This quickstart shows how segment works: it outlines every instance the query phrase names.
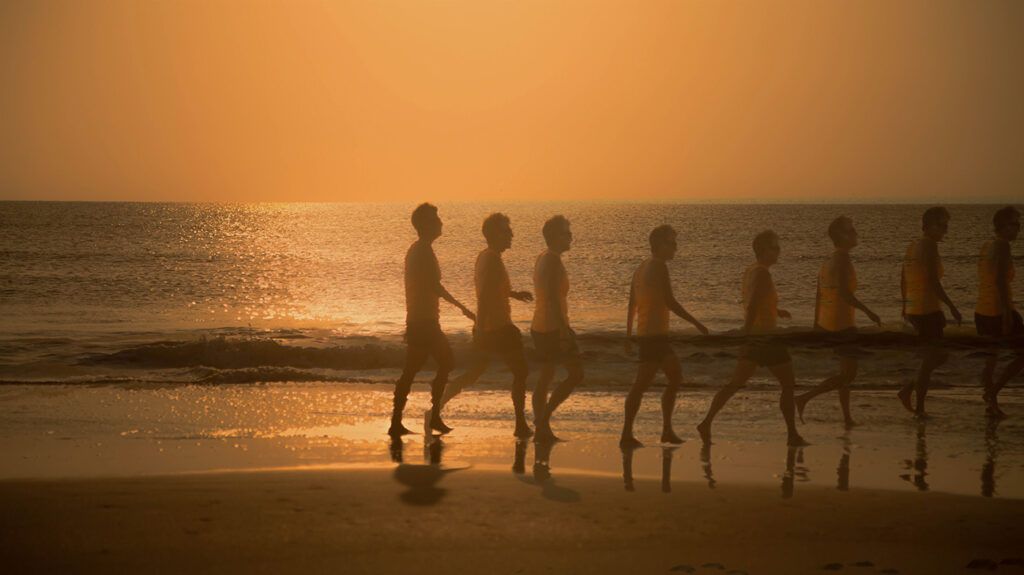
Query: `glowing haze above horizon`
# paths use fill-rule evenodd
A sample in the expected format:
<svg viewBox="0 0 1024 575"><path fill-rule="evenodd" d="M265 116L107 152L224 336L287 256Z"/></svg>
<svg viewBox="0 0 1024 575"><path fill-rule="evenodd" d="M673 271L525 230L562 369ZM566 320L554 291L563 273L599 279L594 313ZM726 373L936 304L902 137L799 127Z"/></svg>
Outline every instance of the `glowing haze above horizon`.
<svg viewBox="0 0 1024 575"><path fill-rule="evenodd" d="M194 201L635 200L668 201L1009 201L1024 196L1024 80L1019 61L1024 51L1024 2L872 1L855 2L567 1L229 1L115 2L10 2L0 5L0 106L0 199Z"/></svg>

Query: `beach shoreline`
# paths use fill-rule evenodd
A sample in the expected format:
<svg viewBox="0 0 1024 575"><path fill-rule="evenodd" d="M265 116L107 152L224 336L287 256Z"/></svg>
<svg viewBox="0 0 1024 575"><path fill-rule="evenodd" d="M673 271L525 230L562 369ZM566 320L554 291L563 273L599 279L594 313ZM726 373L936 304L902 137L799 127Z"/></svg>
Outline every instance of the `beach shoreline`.
<svg viewBox="0 0 1024 575"><path fill-rule="evenodd" d="M5 510L0 530L0 553L11 572L270 572L421 573L476 572L511 573L570 572L818 573L827 566L857 573L958 573L973 560L1008 561L999 570L1009 570L1018 556L1024 501L872 490L844 493L821 487L805 487L792 499L780 499L778 488L735 484L710 491L696 482L676 482L666 494L657 480L638 477L629 492L618 478L560 472L557 479L478 468L459 469L427 465L399 465L392 469L259 471L102 479L0 481L0 499Z"/></svg>

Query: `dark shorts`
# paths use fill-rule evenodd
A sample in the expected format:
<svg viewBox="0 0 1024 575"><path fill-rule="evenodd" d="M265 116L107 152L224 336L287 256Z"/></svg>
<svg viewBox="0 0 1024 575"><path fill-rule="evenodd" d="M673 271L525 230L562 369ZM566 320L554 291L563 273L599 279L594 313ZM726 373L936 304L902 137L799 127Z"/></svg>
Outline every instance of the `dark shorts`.
<svg viewBox="0 0 1024 575"><path fill-rule="evenodd" d="M474 332L474 342L479 349L484 352L502 355L515 352L522 352L523 348L521 331L514 325L510 324L501 328L489 331L479 332Z"/></svg>
<svg viewBox="0 0 1024 575"><path fill-rule="evenodd" d="M996 337L1003 337L1002 324L1003 319L1002 316L988 316L975 313L974 319L978 335ZM1019 312L1015 311L1013 313L1012 327L1009 336L1017 337L1024 336L1024 320Z"/></svg>
<svg viewBox="0 0 1024 575"><path fill-rule="evenodd" d="M855 359L867 354L856 342L858 335L858 330L855 326L839 331L833 332L825 331L834 342L833 346L833 350L836 355L842 358L850 358Z"/></svg>
<svg viewBox="0 0 1024 575"><path fill-rule="evenodd" d="M665 335L659 335L657 336L642 336L638 338L639 346L639 358L640 362L660 363L667 357L675 355L669 336Z"/></svg>
<svg viewBox="0 0 1024 575"><path fill-rule="evenodd" d="M407 322L407 328L405 334L405 341L411 347L415 347L427 349L432 349L438 345L443 344L447 345L447 339L440 326L438 321L428 321L423 321Z"/></svg>
<svg viewBox="0 0 1024 575"><path fill-rule="evenodd" d="M907 318L914 328L919 336L924 339L937 339L942 338L946 320L942 310L928 314L920 315L908 314Z"/></svg>
<svg viewBox="0 0 1024 575"><path fill-rule="evenodd" d="M740 360L748 361L763 367L771 367L788 363L791 359L786 346L778 343L770 342L765 343L761 342L758 342L745 345L741 348L739 356Z"/></svg>
<svg viewBox="0 0 1024 575"><path fill-rule="evenodd" d="M577 344L575 332L570 329L566 338L560 337L560 331L545 332L538 332L531 330L531 335L538 360L547 362L563 361L579 357L579 349Z"/></svg>

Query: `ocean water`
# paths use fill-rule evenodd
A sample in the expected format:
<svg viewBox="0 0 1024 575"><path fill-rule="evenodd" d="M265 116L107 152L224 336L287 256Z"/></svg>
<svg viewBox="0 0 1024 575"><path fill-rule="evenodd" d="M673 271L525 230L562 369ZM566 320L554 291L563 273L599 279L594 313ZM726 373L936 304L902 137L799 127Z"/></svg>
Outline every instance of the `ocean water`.
<svg viewBox="0 0 1024 575"><path fill-rule="evenodd" d="M0 380L7 382L155 381L159 382L338 381L391 381L402 360L401 334L404 328L403 256L415 236L408 219L413 204L229 204L0 202ZM679 232L679 252L669 266L678 300L719 335L740 326L739 277L753 258L750 242L756 232L770 227L781 235L782 255L773 272L783 306L794 316L781 325L797 335L811 326L817 268L832 249L825 228L837 214L853 217L862 243L853 253L862 299L883 317L885 334L905 333L899 314L899 268L907 242L919 236L921 205L696 205L605 203L439 204L445 234L434 244L447 288L473 307L472 266L484 244L479 223L496 210L509 214L516 237L505 259L514 287L532 290L532 265L543 244L540 227L554 213L571 219L575 241L565 260L572 282L569 300L571 320L581 339L591 383L619 385L631 380L634 360L621 351L630 273L647 254L647 234L653 226L670 222ZM947 290L969 321L975 299L977 250L991 234L991 214L998 206L955 205L947 239L941 246ZM727 335L700 339L689 325L673 319L692 383L716 385L730 372L736 346ZM916 369L905 339L889 337L867 346L861 383L878 386L894 385ZM969 348L973 325L950 331L965 338L963 357L939 371L940 385L973 385L983 356ZM796 345L798 375L809 380L827 373L833 364L828 348ZM451 334L460 359L469 353L470 322L442 302L442 326ZM531 304L513 302L513 318L526 332L532 313ZM1022 293L1024 274L1017 274L1015 293Z"/></svg>
<svg viewBox="0 0 1024 575"><path fill-rule="evenodd" d="M533 260L542 249L541 224L557 212L571 219L576 243L564 258L572 281L569 312L580 341L587 378L557 415L556 430L570 441L543 455L511 438L508 372L499 365L445 409L456 432L444 440L444 464L523 468L535 459L562 473L602 473L632 486L632 478L671 478L717 485L748 482L777 483L784 498L808 485L945 492L1024 498L1024 430L1019 417L986 422L977 381L989 352L1007 356L1015 350L987 348L968 325L948 330L949 361L934 373L928 423L913 422L895 399L893 389L916 375L922 356L899 316L899 266L906 243L919 235L920 206L553 204L440 204L445 233L435 244L448 290L472 306L472 265L483 242L478 226L487 214L500 210L510 215L516 236L505 260L515 287L530 289ZM0 478L132 475L268 467L377 465L433 459L435 453L418 437L390 445L385 435L392 388L404 358L402 258L414 235L407 217L413 205L28 203L0 202L0 451ZM842 431L835 393L811 403L799 429L814 445L799 451L786 449L774 380L760 372L720 415L711 452L694 440L693 427L735 367L741 320L738 278L752 259L751 238L762 229L773 228L782 236L782 257L773 270L783 306L794 314L779 336L789 341L799 388L805 389L837 371L831 342L810 331L817 268L831 250L825 227L840 213L853 217L862 241L854 253L862 299L885 319L883 329L868 328L860 338L861 360L853 395L853 416L863 425ZM680 251L670 266L677 298L715 332L706 338L674 319L685 380L674 419L679 433L690 441L679 449L646 449L627 460L617 448L623 393L635 375L636 357L624 351L624 313L631 271L647 254L647 232L665 222L680 231ZM975 299L976 252L989 235L992 206L953 206L949 236L942 246L947 290L969 319ZM442 325L451 335L459 365L472 354L469 321L442 303ZM642 405L637 434L650 443L661 421L654 392ZM1024 413L1024 392L1013 382L1002 394L1003 408L1013 416ZM417 385L405 417L412 428L429 403L425 387ZM526 332L532 306L513 302L513 318Z"/></svg>
<svg viewBox="0 0 1024 575"><path fill-rule="evenodd" d="M560 486L571 486L574 474L598 474L640 491L656 489L643 479L662 479L661 491L670 490L672 482L699 482L711 489L753 483L778 486L780 497L798 499L807 486L846 490L879 489L912 492L940 492L999 498L1024 498L1024 429L1019 417L996 421L980 417L980 400L966 389L938 390L929 396L930 421L916 421L907 417L888 390L857 391L853 396L858 427L844 431L834 395L810 406L800 432L813 444L800 450L787 448L775 390L741 391L715 422L713 446L701 445L693 428L708 407L713 389L691 389L680 395L674 419L676 429L687 441L681 446L656 446L661 423L657 397L643 402L635 431L649 447L624 454L618 447L623 395L617 390L579 390L558 411L554 429L566 440L547 452L514 438L508 392L467 390L446 408L447 419L456 429L442 440L416 434L393 442L385 435L391 408L391 390L383 385L289 382L258 385L0 385L0 453L0 479L133 476L251 469L392 467L396 463L431 463L454 469L470 466L514 473L529 482L538 462L551 472ZM412 424L430 403L426 389L411 395L405 423ZM1005 408L1019 414L1024 402L1010 401Z"/></svg>

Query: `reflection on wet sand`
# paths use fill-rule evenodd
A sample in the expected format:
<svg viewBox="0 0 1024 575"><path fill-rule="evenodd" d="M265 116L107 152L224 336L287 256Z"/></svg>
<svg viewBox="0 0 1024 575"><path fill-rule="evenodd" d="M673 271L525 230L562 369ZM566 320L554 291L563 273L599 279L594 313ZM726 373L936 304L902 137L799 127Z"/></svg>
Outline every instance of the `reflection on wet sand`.
<svg viewBox="0 0 1024 575"><path fill-rule="evenodd" d="M985 432L985 461L982 467L981 474L981 495L984 497L992 497L997 494L996 489L996 464L999 448L998 430L1000 419L993 418L988 421Z"/></svg>
<svg viewBox="0 0 1024 575"><path fill-rule="evenodd" d="M392 460L399 463L393 474L395 480L408 488L398 496L404 503L421 506L437 504L446 494L448 490L438 487L439 482L448 474L465 468L445 469L441 467L444 445L440 437L428 437L424 446L424 460L425 464L419 465L404 463L404 445L399 436L390 441L390 452Z"/></svg>
<svg viewBox="0 0 1024 575"><path fill-rule="evenodd" d="M786 450L784 462L777 457L783 446L780 435L737 440L730 437L716 445L695 442L680 446L663 445L648 449L616 451L611 434L581 432L574 442L536 445L531 441L509 442L503 428L492 433L490 428L463 426L456 441L404 444L400 441L392 442L389 452L392 465L402 467L394 473L410 503L429 504L441 498L444 473L441 459L471 461L487 467L499 466L521 476L517 481L538 488L522 492L555 501L586 500L586 493L566 491L564 485L574 487L575 474L621 472L624 491L660 490L663 494L679 493L681 483L696 481L716 490L724 483L731 487L753 482L773 484L783 498L795 498L798 482L843 492L875 488L966 493L988 497L1019 497L1015 475L1020 456L1012 435L1005 431L1015 423L1003 423L1002 437L995 422L978 421L970 430L947 424L949 413L961 406L966 393L940 390L944 398L934 404L937 421L906 421L886 427L875 414L886 408L896 411L890 391L868 389L858 404L868 416L867 424L803 449ZM736 435L746 430L733 420L725 425L726 434ZM601 427L599 422L576 422L580 429ZM954 443L958 436L968 431L973 440ZM855 448L858 455L855 487L852 458ZM561 476L552 462L556 452L563 472ZM939 481L935 480L935 462L940 463ZM384 457L383 441L376 452ZM812 479L809 468L819 471ZM973 452L973 460L963 456ZM657 423L652 415L648 424Z"/></svg>
<svg viewBox="0 0 1024 575"><path fill-rule="evenodd" d="M679 449L679 445L673 445L669 446L663 446L661 450L661 491L664 493L671 493L671 478L674 453ZM625 490L630 492L635 491L635 485L633 475L633 463L634 455L638 448L628 446L620 447L622 454L622 460L623 478Z"/></svg>
<svg viewBox="0 0 1024 575"><path fill-rule="evenodd" d="M667 493L671 492L671 471L674 453L678 448L678 446L666 446L662 448L662 471L661 486L662 492Z"/></svg>
<svg viewBox="0 0 1024 575"><path fill-rule="evenodd" d="M714 489L716 486L716 482L713 476L711 461L711 442L704 442L700 452L700 460L702 465L703 475L707 482L708 489Z"/></svg>
<svg viewBox="0 0 1024 575"><path fill-rule="evenodd" d="M809 481L809 469L803 465L804 461L803 448L790 446L787 449L785 470L781 477L782 481L781 487L782 491L782 497L785 499L791 498L794 494L795 481L805 482Z"/></svg>
<svg viewBox="0 0 1024 575"><path fill-rule="evenodd" d="M917 422L915 449L915 456L913 460L908 459L904 460L904 467L910 473L901 474L900 478L909 482L916 487L918 491L929 491L929 485L927 481L928 471L928 453L926 439L926 425L925 421L921 420Z"/></svg>
<svg viewBox="0 0 1024 575"><path fill-rule="evenodd" d="M633 457L637 448L630 446L621 446L622 458L623 479L625 490L629 492L635 491L635 487L633 475Z"/></svg>
<svg viewBox="0 0 1024 575"><path fill-rule="evenodd" d="M539 442L534 444L535 452L532 477L525 477L525 469L521 470L514 466L513 471L521 482L541 488L541 495L544 499L564 503L577 502L581 500L580 494L574 490L557 484L551 473L551 454L557 442ZM515 462L524 462L528 445L528 441L516 441L515 454Z"/></svg>
<svg viewBox="0 0 1024 575"><path fill-rule="evenodd" d="M841 437L842 445L842 452L839 463L837 467L837 489L841 491L848 491L850 486L850 469L851 443L848 432Z"/></svg>
<svg viewBox="0 0 1024 575"><path fill-rule="evenodd" d="M514 457L512 469L514 473L519 474L525 473L525 462L527 451L529 444L528 440L517 440L515 442Z"/></svg>

